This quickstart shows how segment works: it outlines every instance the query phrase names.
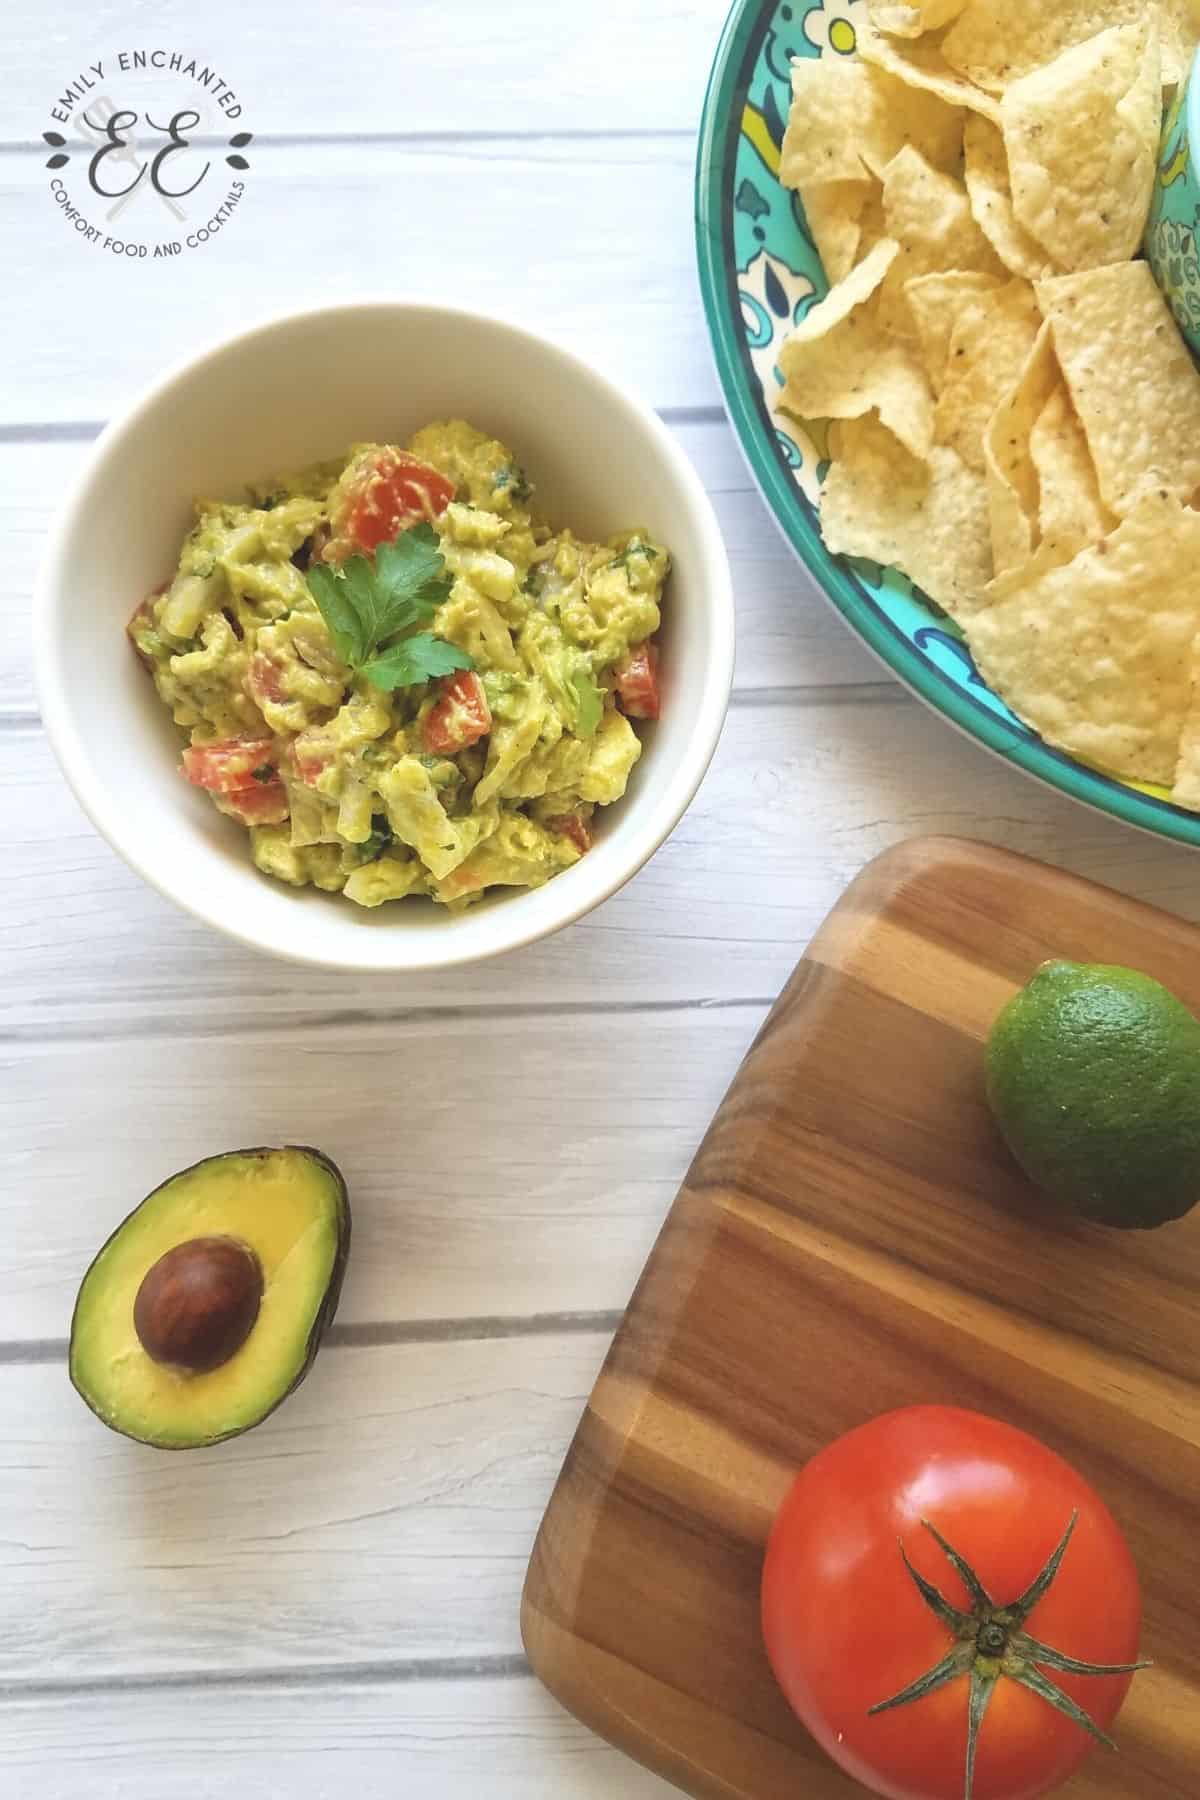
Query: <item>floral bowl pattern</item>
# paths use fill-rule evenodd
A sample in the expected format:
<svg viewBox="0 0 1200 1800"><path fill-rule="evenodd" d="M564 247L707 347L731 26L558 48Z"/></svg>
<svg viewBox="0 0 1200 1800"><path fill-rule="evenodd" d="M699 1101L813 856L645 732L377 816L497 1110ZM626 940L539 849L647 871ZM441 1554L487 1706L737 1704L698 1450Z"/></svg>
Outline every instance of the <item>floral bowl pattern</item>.
<svg viewBox="0 0 1200 1800"><path fill-rule="evenodd" d="M701 124L696 176L696 230L701 287L717 369L731 421L755 479L786 538L836 609L908 687L965 733L1033 776L1119 819L1186 843L1200 846L1200 816L1173 805L1165 790L1128 783L1054 749L1018 720L982 680L958 629L897 571L825 551L815 505L827 447L770 407L779 382L777 356L788 330L828 289L799 199L779 183L779 159L790 102L790 65L793 57L854 57L867 0L735 0L717 50ZM1179 293L1197 261L1195 208L1175 242L1180 264Z"/></svg>
<svg viewBox="0 0 1200 1800"><path fill-rule="evenodd" d="M1196 239L1200 226L1200 172L1190 146L1200 142L1200 82L1194 69L1188 84L1181 89L1167 116L1146 242L1146 253L1157 279L1166 294L1180 328L1194 353L1200 356L1200 253Z"/></svg>

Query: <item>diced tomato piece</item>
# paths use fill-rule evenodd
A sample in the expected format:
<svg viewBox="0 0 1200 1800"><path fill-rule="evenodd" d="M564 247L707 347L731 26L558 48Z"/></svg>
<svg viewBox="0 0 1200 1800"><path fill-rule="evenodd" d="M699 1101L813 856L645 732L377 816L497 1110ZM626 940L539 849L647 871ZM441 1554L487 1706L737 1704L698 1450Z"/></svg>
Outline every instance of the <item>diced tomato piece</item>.
<svg viewBox="0 0 1200 1800"><path fill-rule="evenodd" d="M310 786L315 784L320 776L330 765L334 758L335 753L328 740L307 732L299 735L291 744L288 752L292 769L299 780Z"/></svg>
<svg viewBox="0 0 1200 1800"><path fill-rule="evenodd" d="M219 810L249 826L281 823L289 817L289 804L286 789L281 781L277 779L266 783L254 783L251 787L230 793L214 793L212 797Z"/></svg>
<svg viewBox="0 0 1200 1800"><path fill-rule="evenodd" d="M256 704L268 703L277 704L283 703L286 699L282 683L283 671L281 666L259 650L252 658L244 683L246 691Z"/></svg>
<svg viewBox="0 0 1200 1800"><path fill-rule="evenodd" d="M342 554L349 554L352 550L373 551L380 543L393 541L402 531L420 520L432 520L441 515L455 495L455 485L431 466L405 452L388 447L363 460L361 468L348 472L333 521L336 539L351 540Z"/></svg>
<svg viewBox="0 0 1200 1800"><path fill-rule="evenodd" d="M229 795L264 786L277 779L273 740L237 738L191 747L183 752L182 771L188 781L211 792ZM255 771L271 770L270 778L256 777Z"/></svg>
<svg viewBox="0 0 1200 1800"><path fill-rule="evenodd" d="M439 884L439 893L448 898L460 898L483 887L486 881L470 868L470 858L442 879Z"/></svg>
<svg viewBox="0 0 1200 1800"><path fill-rule="evenodd" d="M330 765L331 757L294 755L292 760L297 777L306 785L315 786L320 777Z"/></svg>
<svg viewBox="0 0 1200 1800"><path fill-rule="evenodd" d="M492 721L484 687L478 675L470 671L461 671L442 679L437 702L425 719L423 730L426 747L432 753L442 755L453 754L475 743L491 731Z"/></svg>
<svg viewBox="0 0 1200 1800"><path fill-rule="evenodd" d="M578 813L568 813L547 820L547 828L554 833L569 837L583 855L590 849L592 841L590 832L586 823Z"/></svg>
<svg viewBox="0 0 1200 1800"><path fill-rule="evenodd" d="M628 716L643 719L657 719L660 714L660 697L658 681L658 651L655 644L648 640L641 644L633 647L615 673L616 689L621 706Z"/></svg>

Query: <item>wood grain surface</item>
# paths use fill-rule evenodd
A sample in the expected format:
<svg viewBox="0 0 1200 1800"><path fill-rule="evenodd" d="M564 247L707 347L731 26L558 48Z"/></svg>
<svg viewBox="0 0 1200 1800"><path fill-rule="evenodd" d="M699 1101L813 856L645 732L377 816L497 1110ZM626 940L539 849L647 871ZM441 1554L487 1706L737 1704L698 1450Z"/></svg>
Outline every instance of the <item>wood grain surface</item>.
<svg viewBox="0 0 1200 1800"><path fill-rule="evenodd" d="M1151 1672L1138 1678L1119 1723L1120 1755L1096 1755L1067 1789L1075 1800L1179 1800L1196 1794L1200 1760L1200 1548L1195 1529L1200 1477L1200 1214L1155 1234L1115 1234L1048 1214L1005 1153L985 1106L981 1044L999 1007L1048 955L1132 964L1160 978L1200 1010L1200 932L1174 918L1021 857L961 841L929 838L896 848L867 867L826 921L757 1039L693 1163L598 1380L540 1532L524 1593L523 1630L532 1667L571 1710L637 1759L705 1800L847 1800L863 1791L831 1765L789 1712L770 1675L757 1628L762 1545L793 1472L829 1440L880 1412L919 1401L961 1404L1010 1420L1053 1445L1099 1487L1126 1530L1143 1578Z"/></svg>

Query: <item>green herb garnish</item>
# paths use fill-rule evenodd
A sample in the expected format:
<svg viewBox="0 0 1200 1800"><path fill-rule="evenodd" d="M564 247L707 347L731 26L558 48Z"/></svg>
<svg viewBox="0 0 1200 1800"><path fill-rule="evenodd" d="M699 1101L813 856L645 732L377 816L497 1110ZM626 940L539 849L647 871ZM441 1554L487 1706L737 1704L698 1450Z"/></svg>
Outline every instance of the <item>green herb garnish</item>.
<svg viewBox="0 0 1200 1800"><path fill-rule="evenodd" d="M306 571L306 581L332 637L336 650L353 674L359 674L384 691L419 685L439 676L474 667L473 659L459 648L424 630L451 589L435 530L424 521L401 533L393 543L379 545L373 560L354 555L337 569L319 563Z"/></svg>
<svg viewBox="0 0 1200 1800"><path fill-rule="evenodd" d="M524 472L519 466L509 464L501 468L494 479L493 492L501 493L511 489L512 497L517 503L523 503L531 497L533 491Z"/></svg>
<svg viewBox="0 0 1200 1800"><path fill-rule="evenodd" d="M656 547L636 539L604 566L615 569L620 568L628 572L631 567L631 558L639 556L650 562L656 562L659 552Z"/></svg>
<svg viewBox="0 0 1200 1800"><path fill-rule="evenodd" d="M363 862L370 862L378 859L393 842L393 834L387 817L381 813L372 816L372 828L368 836L358 848Z"/></svg>

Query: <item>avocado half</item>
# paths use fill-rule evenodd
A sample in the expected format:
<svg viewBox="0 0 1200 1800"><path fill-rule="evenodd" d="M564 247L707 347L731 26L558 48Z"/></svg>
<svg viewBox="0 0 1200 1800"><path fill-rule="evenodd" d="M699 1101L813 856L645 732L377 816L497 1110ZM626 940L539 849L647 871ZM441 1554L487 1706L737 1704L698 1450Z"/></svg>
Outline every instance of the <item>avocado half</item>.
<svg viewBox="0 0 1200 1800"><path fill-rule="evenodd" d="M172 1450L207 1446L241 1434L264 1420L304 1380L336 1311L349 1249L352 1222L346 1185L335 1163L314 1148L290 1147L242 1149L209 1158L169 1178L143 1201L110 1236L83 1278L72 1320L68 1366L72 1383L91 1410L111 1429L145 1444Z"/></svg>

